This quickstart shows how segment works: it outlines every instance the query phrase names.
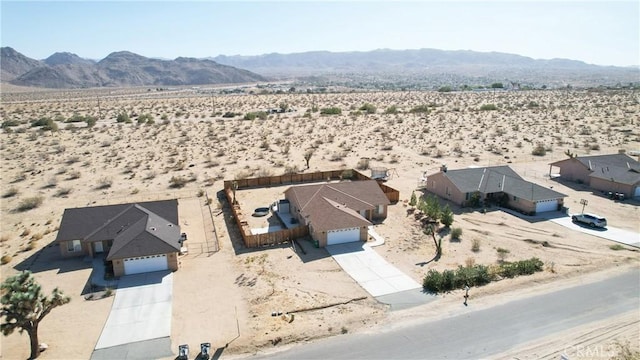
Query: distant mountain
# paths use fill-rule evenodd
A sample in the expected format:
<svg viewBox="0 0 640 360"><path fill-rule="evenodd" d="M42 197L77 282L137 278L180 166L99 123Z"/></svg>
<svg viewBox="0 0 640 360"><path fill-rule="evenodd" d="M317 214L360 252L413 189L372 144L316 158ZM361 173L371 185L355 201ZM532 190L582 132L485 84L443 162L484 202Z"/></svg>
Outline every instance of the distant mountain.
<svg viewBox="0 0 640 360"><path fill-rule="evenodd" d="M20 75L43 65L40 61L29 58L23 55L10 47L2 47L0 50L0 80L3 82L11 81Z"/></svg>
<svg viewBox="0 0 640 360"><path fill-rule="evenodd" d="M473 78L530 82L548 81L558 83L577 83L584 82L590 84L640 81L640 73L637 68L625 67L600 66L588 64L581 61L562 59L539 60L519 55L495 52L481 52L464 50L452 51L432 49L398 50L381 49L364 52L336 52L320 51L286 54L275 53L255 56L228 56L222 55L212 58L215 62L246 69L270 76L313 76L330 74L354 78L354 74L373 74L390 79L403 77L408 79L435 75L445 78L461 78L463 82Z"/></svg>
<svg viewBox="0 0 640 360"><path fill-rule="evenodd" d="M95 63L94 61L82 58L75 54L67 52L57 52L42 61L49 66L62 65L85 64L90 65Z"/></svg>
<svg viewBox="0 0 640 360"><path fill-rule="evenodd" d="M55 88L76 88L114 86L120 87L133 86L167 86L254 82L268 80L264 77L248 71L217 63L211 60L202 60L187 58L178 58L174 60L161 60L144 57L127 51L115 52L97 62L81 58L75 54L67 53L56 53L41 62L27 57L10 48L2 48L2 55L1 62L3 74L2 81L6 81L16 85ZM5 63L9 66L5 77Z"/></svg>

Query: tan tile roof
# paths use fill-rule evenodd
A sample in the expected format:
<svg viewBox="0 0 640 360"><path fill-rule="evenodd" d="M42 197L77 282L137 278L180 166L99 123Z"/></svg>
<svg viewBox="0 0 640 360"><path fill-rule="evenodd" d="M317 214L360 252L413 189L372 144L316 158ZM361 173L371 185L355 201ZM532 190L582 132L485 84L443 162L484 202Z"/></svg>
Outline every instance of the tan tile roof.
<svg viewBox="0 0 640 360"><path fill-rule="evenodd" d="M372 225L369 221L360 215L358 211L367 210L373 210L379 205L387 205L391 203L375 181L368 180L360 181L295 186L284 191L288 198L292 200L301 212L300 216L305 217L316 231L324 231Z"/></svg>

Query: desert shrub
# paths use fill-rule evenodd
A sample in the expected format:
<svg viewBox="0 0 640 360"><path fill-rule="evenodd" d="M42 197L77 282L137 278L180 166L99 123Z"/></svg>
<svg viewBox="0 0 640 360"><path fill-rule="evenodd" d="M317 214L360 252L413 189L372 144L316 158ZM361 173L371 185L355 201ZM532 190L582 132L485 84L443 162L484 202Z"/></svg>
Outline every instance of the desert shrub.
<svg viewBox="0 0 640 360"><path fill-rule="evenodd" d="M543 143L537 143L537 144L532 151L531 154L535 156L545 156L547 151Z"/></svg>
<svg viewBox="0 0 640 360"><path fill-rule="evenodd" d="M0 259L0 264L4 265L8 263L12 260L12 256L10 255L3 255Z"/></svg>
<svg viewBox="0 0 640 360"><path fill-rule="evenodd" d="M500 89L504 88L503 83L497 82L492 84L491 83L491 88L496 89L500 88Z"/></svg>
<svg viewBox="0 0 640 360"><path fill-rule="evenodd" d="M367 158L363 158L359 160L356 166L356 169L361 170L365 170L369 169L369 159Z"/></svg>
<svg viewBox="0 0 640 360"><path fill-rule="evenodd" d="M142 114L138 116L137 121L138 124L146 124L144 123L152 124L154 123L154 119L152 115L150 114Z"/></svg>
<svg viewBox="0 0 640 360"><path fill-rule="evenodd" d="M460 238L462 234L462 228L456 227L451 230L451 238L454 240L460 240Z"/></svg>
<svg viewBox="0 0 640 360"><path fill-rule="evenodd" d="M368 114L372 114L376 113L376 109L377 110L375 106L369 103L365 103L358 109L361 111L363 111L367 113Z"/></svg>
<svg viewBox="0 0 640 360"><path fill-rule="evenodd" d="M232 118L241 115L240 113L236 113L227 111L221 116L224 118Z"/></svg>
<svg viewBox="0 0 640 360"><path fill-rule="evenodd" d="M245 120L254 120L257 116L255 112L249 112L245 114L243 118Z"/></svg>
<svg viewBox="0 0 640 360"><path fill-rule="evenodd" d="M170 179L169 184L169 186L172 188L181 188L185 186L188 181L189 180L182 176L174 176Z"/></svg>
<svg viewBox="0 0 640 360"><path fill-rule="evenodd" d="M22 200L19 202L17 209L19 212L30 210L38 207L42 204L43 200L44 200L42 196L35 196L33 197L26 198Z"/></svg>
<svg viewBox="0 0 640 360"><path fill-rule="evenodd" d="M69 172L67 179L70 180L77 179L81 177L81 175L80 171L73 171Z"/></svg>
<svg viewBox="0 0 640 360"><path fill-rule="evenodd" d="M442 274L436 270L430 269L423 280L423 288L428 291L435 293L442 291Z"/></svg>
<svg viewBox="0 0 640 360"><path fill-rule="evenodd" d="M412 192L409 203L410 206L416 206L417 202L417 198L415 192L416 191L412 191Z"/></svg>
<svg viewBox="0 0 640 360"><path fill-rule="evenodd" d="M324 108L320 109L320 114L325 115L340 115L342 111L341 110L339 107L330 107L328 108Z"/></svg>
<svg viewBox="0 0 640 360"><path fill-rule="evenodd" d="M498 109L496 105L494 104L483 104L480 108L481 111L493 111Z"/></svg>
<svg viewBox="0 0 640 360"><path fill-rule="evenodd" d="M385 110L385 114L397 114L398 112L397 106L396 105L392 105Z"/></svg>
<svg viewBox="0 0 640 360"><path fill-rule="evenodd" d="M535 257L527 260L522 260L510 263L505 263L500 266L500 275L504 277L511 278L522 275L530 275L538 271L542 271L544 267L544 263L540 260Z"/></svg>
<svg viewBox="0 0 640 360"><path fill-rule="evenodd" d="M450 86L443 86L438 89L438 92L450 92L452 91L452 87Z"/></svg>
<svg viewBox="0 0 640 360"><path fill-rule="evenodd" d="M496 249L498 256L501 262L505 262L504 261L510 252L510 250L502 248L501 249L500 247Z"/></svg>
<svg viewBox="0 0 640 360"><path fill-rule="evenodd" d="M99 189L106 189L111 187L112 185L112 181L110 178L104 177L98 181L96 188Z"/></svg>
<svg viewBox="0 0 640 360"><path fill-rule="evenodd" d="M11 187L5 191L2 196L4 198L9 198L14 196L18 194L19 190L15 187Z"/></svg>
<svg viewBox="0 0 640 360"><path fill-rule="evenodd" d="M7 120L3 121L0 127L2 128L15 127L20 125L20 122L17 120Z"/></svg>
<svg viewBox="0 0 640 360"><path fill-rule="evenodd" d="M622 250L625 248L622 245L618 244L613 244L615 245L610 245L609 247L610 249L615 251Z"/></svg>
<svg viewBox="0 0 640 360"><path fill-rule="evenodd" d="M419 105L415 107L414 107L409 111L412 113L429 113L429 106L427 105Z"/></svg>
<svg viewBox="0 0 640 360"><path fill-rule="evenodd" d="M476 253L480 251L480 247L481 243L480 239L476 238L475 237L472 241L472 246L471 250Z"/></svg>
<svg viewBox="0 0 640 360"><path fill-rule="evenodd" d="M129 116L126 111L122 111L117 115L116 120L119 123L130 123L132 122Z"/></svg>
<svg viewBox="0 0 640 360"><path fill-rule="evenodd" d="M60 197L66 196L67 195L71 193L72 189L73 188L66 187L65 188L61 188L56 192L55 196Z"/></svg>

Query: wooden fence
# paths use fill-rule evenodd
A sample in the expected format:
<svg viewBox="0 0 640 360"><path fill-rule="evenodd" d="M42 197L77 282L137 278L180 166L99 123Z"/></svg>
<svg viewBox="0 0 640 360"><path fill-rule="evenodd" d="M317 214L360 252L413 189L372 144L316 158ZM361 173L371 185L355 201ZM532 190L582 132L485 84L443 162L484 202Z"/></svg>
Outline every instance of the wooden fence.
<svg viewBox="0 0 640 360"><path fill-rule="evenodd" d="M241 234L245 247L252 248L271 245L275 245L292 241L293 240L305 236L309 234L308 226L300 226L290 229L283 229L278 231L259 234L252 234L249 226L239 205L233 203L233 190L225 187L225 194L229 204L231 204L231 209Z"/></svg>
<svg viewBox="0 0 640 360"><path fill-rule="evenodd" d="M229 180L224 181L224 191L241 234L245 246L249 248L280 244L305 236L309 234L309 230L307 226L299 226L295 228L282 230L261 234L252 234L250 228L243 212L239 205L234 203L234 186L236 190L260 187L277 186L290 184L318 182L332 180L354 180L358 181L371 180L371 178L353 169L347 169L298 174L288 174L276 176ZM380 188L392 204L399 202L399 191L388 186L379 181L377 181Z"/></svg>

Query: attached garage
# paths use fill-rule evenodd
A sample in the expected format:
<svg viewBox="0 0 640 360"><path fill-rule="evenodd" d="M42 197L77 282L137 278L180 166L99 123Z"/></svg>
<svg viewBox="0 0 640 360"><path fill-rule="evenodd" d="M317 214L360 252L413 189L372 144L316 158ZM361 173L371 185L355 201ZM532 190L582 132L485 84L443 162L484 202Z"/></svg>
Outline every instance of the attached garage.
<svg viewBox="0 0 640 360"><path fill-rule="evenodd" d="M558 209L558 201L559 200L556 199L552 200L541 200L536 202L536 213L546 212L553 211L557 211Z"/></svg>
<svg viewBox="0 0 640 360"><path fill-rule="evenodd" d="M168 265L166 253L161 255L156 255L124 259L124 274L127 275L157 271L168 270Z"/></svg>
<svg viewBox="0 0 640 360"><path fill-rule="evenodd" d="M353 228L344 229L336 230L332 230L327 232L327 245L333 245L360 241L360 228L355 227Z"/></svg>

